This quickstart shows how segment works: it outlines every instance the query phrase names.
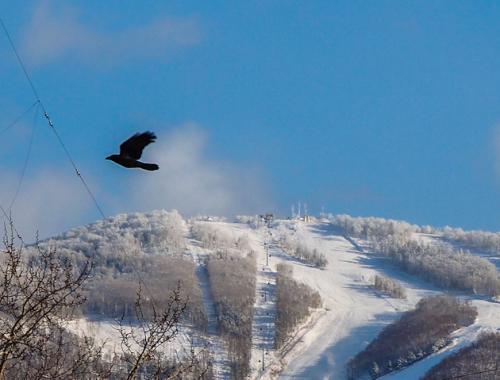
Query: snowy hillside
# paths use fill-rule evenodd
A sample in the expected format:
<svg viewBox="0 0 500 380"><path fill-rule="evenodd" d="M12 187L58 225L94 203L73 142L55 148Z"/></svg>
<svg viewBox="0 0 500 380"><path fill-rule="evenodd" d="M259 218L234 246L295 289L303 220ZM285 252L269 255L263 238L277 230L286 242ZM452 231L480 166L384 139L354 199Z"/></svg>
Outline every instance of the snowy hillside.
<svg viewBox="0 0 500 380"><path fill-rule="evenodd" d="M212 218L201 218L184 221L177 213L154 212L150 214L123 215L74 230L50 241L68 254L74 251L87 257L91 246L98 250L100 256L106 256L106 248L119 241L124 252L130 245L136 249L136 255L182 259L192 264L186 264L184 277L191 278L187 292L193 297L192 316L201 315L186 320L175 349L179 350L190 341L189 336L196 336L196 345L207 345L212 350L215 379L235 378L234 365L251 379L347 379L347 363L377 337L384 327L399 319L403 313L414 308L421 298L446 293L468 301L477 308L478 316L472 324L454 331L445 345L436 352L382 377L386 379L419 379L432 367L459 349L471 344L483 331L500 331L500 303L486 292L494 289L499 274L483 262L478 262L491 277L488 287L471 283L471 290L454 288L452 278L449 289L420 270L408 269L390 255L379 253L380 241L362 233L352 233L334 220L276 220L267 224L256 218L239 218L239 222L229 222ZM277 278L280 264L288 264L293 271L293 280L318 292L321 298L321 307L310 310L312 314L298 324L289 338L278 350L275 343L277 319L280 311L277 305ZM87 320L73 324L75 330L93 331L97 339L106 339L111 347L117 346L112 330L113 318L99 318L98 322L92 322L92 316L87 313ZM404 233L411 239L429 244L465 245L445 238L442 231L429 231L405 224ZM233 280L226 273L224 282L234 290L244 281L247 289L254 289L240 300L218 282L217 277L225 267L236 264L234 271L243 265L248 269ZM373 280L377 275L397 282L405 289L406 298L397 299L373 289ZM238 313L243 309L247 315L239 315L238 326L249 326L248 335L235 338L239 330L230 330L222 310ZM485 258L498 266L498 253L470 249L472 256ZM463 264L471 262L466 253L459 253ZM102 271L103 282L111 276L107 269ZM323 257L327 265L317 265L319 257ZM247 344L249 348L247 368L245 364ZM380 235L399 236L395 232ZM235 359L235 349L242 354ZM118 273L115 267L113 277Z"/></svg>

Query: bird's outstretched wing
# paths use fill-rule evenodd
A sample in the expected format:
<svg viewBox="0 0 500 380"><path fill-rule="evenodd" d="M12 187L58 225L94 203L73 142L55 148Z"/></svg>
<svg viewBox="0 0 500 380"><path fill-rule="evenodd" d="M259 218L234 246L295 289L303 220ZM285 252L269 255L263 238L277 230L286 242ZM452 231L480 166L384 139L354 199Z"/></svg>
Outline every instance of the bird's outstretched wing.
<svg viewBox="0 0 500 380"><path fill-rule="evenodd" d="M140 159L144 148L148 145L156 140L156 136L153 132L137 133L127 140L120 145L120 156L124 156L129 157L136 160Z"/></svg>

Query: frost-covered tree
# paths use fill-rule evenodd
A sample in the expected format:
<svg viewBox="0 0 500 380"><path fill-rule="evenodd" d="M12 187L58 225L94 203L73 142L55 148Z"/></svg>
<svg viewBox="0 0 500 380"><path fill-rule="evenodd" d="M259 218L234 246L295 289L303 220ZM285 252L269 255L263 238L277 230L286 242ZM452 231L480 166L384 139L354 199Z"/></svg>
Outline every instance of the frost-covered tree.
<svg viewBox="0 0 500 380"><path fill-rule="evenodd" d="M393 259L402 269L446 288L465 290L475 294L496 295L500 293L500 276L494 265L488 261L464 251L457 251L445 245L437 244L430 244L412 239L390 236L383 239L372 241L375 250Z"/></svg>
<svg viewBox="0 0 500 380"><path fill-rule="evenodd" d="M422 380L436 380L456 378L473 379L481 379L496 380L500 379L500 333L490 332L485 332L479 336L477 340L471 345L463 348L454 354L446 358L427 372Z"/></svg>
<svg viewBox="0 0 500 380"><path fill-rule="evenodd" d="M161 210L148 213L122 214L84 226L72 229L58 236L41 242L40 246L46 248L56 248L59 255L76 267L81 268L90 260L93 265L93 274L87 285L87 302L81 307L86 315L97 315L115 318L120 317L123 313L129 317L133 312L138 282L144 280L149 299L154 298L159 305L165 305L168 300L168 293L174 290L178 281L182 281L182 296L189 299L187 311L183 316L201 328L206 324L201 297L201 293L195 273L195 264L191 256L185 253L188 230L186 223L178 212ZM147 315L151 315L151 303L144 306Z"/></svg>
<svg viewBox="0 0 500 380"><path fill-rule="evenodd" d="M389 278L377 275L374 278L374 288L384 293L396 298L406 298L406 292L404 288L397 282Z"/></svg>
<svg viewBox="0 0 500 380"><path fill-rule="evenodd" d="M476 231L465 231L460 228L445 227L441 231L445 239L462 245L466 247L476 249L494 254L500 254L500 232Z"/></svg>
<svg viewBox="0 0 500 380"><path fill-rule="evenodd" d="M325 268L328 263L326 256L316 248L312 248L304 243L300 242L295 238L288 233L282 233L279 239L279 243L281 247L285 252L291 256L296 258L306 263L321 269Z"/></svg>
<svg viewBox="0 0 500 380"><path fill-rule="evenodd" d="M315 291L308 286L293 279L293 267L285 264L278 264L277 271L277 280L276 284L277 290L277 308L276 331L276 348L281 348L286 341L291 335L296 327L308 317L313 309L319 308L322 302L319 293Z"/></svg>
<svg viewBox="0 0 500 380"><path fill-rule="evenodd" d="M356 218L346 215L330 216L331 223L340 228L348 235L358 238L367 239L374 250L393 259L402 269L446 288L464 290L477 294L496 295L500 294L500 275L495 266L486 259L473 255L466 251L456 250L445 244L432 244L417 240L412 235L416 232L422 232L422 228L404 222L377 218Z"/></svg>
<svg viewBox="0 0 500 380"><path fill-rule="evenodd" d="M25 250L24 244L16 245L12 227L4 242L4 248L0 250L0 379L131 379L145 376L152 379L176 378L197 379L204 374L206 379L211 379L209 361L199 357L186 355L181 358L170 358L165 355L165 345L171 343L178 333L181 320L187 306L179 285L169 297L167 305L154 304L152 316L148 318L142 298L138 297L134 303L136 314L135 324L140 333L136 334L131 330L122 330L121 350L116 351L108 357L103 356L103 345L96 345L93 339L87 336L78 336L68 330L68 321L78 316L79 309L85 300L85 288L93 276L94 267L91 260L84 264L76 266L55 248L47 248L37 243Z"/></svg>
<svg viewBox="0 0 500 380"><path fill-rule="evenodd" d="M209 279L212 292L216 304L217 316L223 339L227 342L231 372L234 379L242 379L246 377L250 369L249 364L251 351L252 322L254 313L256 268L255 256L251 255L246 256L240 254L219 257L211 256L207 264Z"/></svg>
<svg viewBox="0 0 500 380"><path fill-rule="evenodd" d="M373 376L373 362L377 363L380 376L408 365L440 349L450 342L450 333L459 328L473 323L477 315L477 310L468 303L449 296L437 296L421 299L414 310L404 313L400 319L384 328L376 338L362 351L349 361L347 365L350 380L361 378L367 375Z"/></svg>

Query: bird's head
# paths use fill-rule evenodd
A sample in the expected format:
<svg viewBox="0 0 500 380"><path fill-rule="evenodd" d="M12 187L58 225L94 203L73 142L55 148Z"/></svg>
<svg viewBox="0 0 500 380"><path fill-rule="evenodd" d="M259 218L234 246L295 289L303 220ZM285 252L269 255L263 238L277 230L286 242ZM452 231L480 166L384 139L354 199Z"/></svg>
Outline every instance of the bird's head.
<svg viewBox="0 0 500 380"><path fill-rule="evenodd" d="M106 160L112 160L118 155L111 155L107 157L106 156Z"/></svg>

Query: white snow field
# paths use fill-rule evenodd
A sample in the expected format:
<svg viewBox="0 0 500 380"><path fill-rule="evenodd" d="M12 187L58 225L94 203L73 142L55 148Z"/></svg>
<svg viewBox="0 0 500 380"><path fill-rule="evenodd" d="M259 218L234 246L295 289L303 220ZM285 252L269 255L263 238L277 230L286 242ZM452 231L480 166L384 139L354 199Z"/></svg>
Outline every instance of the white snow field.
<svg viewBox="0 0 500 380"><path fill-rule="evenodd" d="M397 319L403 311L411 309L422 297L442 293L442 290L414 276L406 274L391 263L388 259L364 252L368 249L365 242L346 238L328 223L314 223L308 224L298 221L277 221L270 230L271 234L288 233L294 235L302 242L326 255L329 262L324 270L313 268L298 261L277 248L273 247L269 265L273 269L278 262L286 262L294 266L294 278L308 285L319 292L323 300L324 309L316 312L307 322L294 341L284 349L284 355L277 354L273 357L274 363L268 360L267 364L272 368L257 378L274 378L277 370L282 370L279 379L346 379L345 366L349 359L355 355L374 339L383 327ZM472 342L481 331L500 329L500 305L492 300L462 296L470 300L478 309L478 318L473 325L455 332L453 336L453 343L439 352L399 372L391 375L391 379L418 379L429 369L447 355ZM399 281L407 289L407 300L398 300L377 294L371 287L371 280L377 273ZM254 232L261 237L267 233L264 228Z"/></svg>
<svg viewBox="0 0 500 380"><path fill-rule="evenodd" d="M345 366L348 360L357 353L376 336L384 326L398 318L401 312L410 308L422 297L436 292L435 288L397 272L387 260L370 257L362 252L360 247L354 245L331 227L328 223L305 224L301 223L286 222L277 228L295 227L297 238L325 254L329 262L324 270L313 268L290 259L284 254L275 259L290 262L294 267L295 278L320 292L325 311L318 320L302 337L295 347L284 359L286 366L279 378L285 379L346 379ZM394 300L377 294L371 289L370 281L376 274L381 274L397 279L407 288L408 300Z"/></svg>
<svg viewBox="0 0 500 380"><path fill-rule="evenodd" d="M81 336L89 336L93 337L98 345L103 345L103 351L104 359L111 359L114 353L120 352L121 348L121 337L118 329L120 328L118 321L110 319L98 319L90 320L86 318L82 318L64 323L67 328ZM181 326L179 333L173 341L163 347L164 353L171 357L178 356L183 357L188 354L192 343L197 347L201 346L200 342L197 342L195 337L192 336L189 326ZM127 332L133 332L136 336L140 336L141 332L140 328L136 326L129 326L125 325L123 329ZM139 348L133 341L131 346L134 350Z"/></svg>
<svg viewBox="0 0 500 380"><path fill-rule="evenodd" d="M410 309L423 297L443 293L442 289L404 272L397 267L387 258L372 253L366 241L348 238L326 221L315 221L308 223L296 220L277 220L268 227L264 225L254 228L245 223L207 222L225 234L236 237L246 235L257 260L256 296L252 332L251 379L291 379L318 380L327 379L346 380L346 363L376 337L385 326L400 317L401 313ZM278 263L289 263L293 268L293 278L318 291L322 298L323 306L315 311L297 330L292 339L278 352L274 345L276 309L276 268ZM380 379L419 379L428 370L447 356L474 341L481 331L500 331L500 303L486 297L473 297L454 292L459 297L470 300L478 310L478 317L473 325L454 331L452 343L438 352L400 371L385 376ZM198 266L197 275L202 292L205 311L208 317L208 332L198 337L214 350L214 366L217 379L229 379L230 375L227 359L227 349L218 335L218 324L205 266L204 259L211 253L192 239L188 239L187 251L192 255ZM287 235L327 256L328 264L324 269L315 268L292 257L280 249L279 239ZM375 292L370 284L376 274L389 277L401 283L406 289L407 299L394 299ZM416 238L432 241L438 237L422 234ZM188 342L189 331L183 332L180 341ZM112 341L109 334L98 332L99 337L105 335Z"/></svg>

